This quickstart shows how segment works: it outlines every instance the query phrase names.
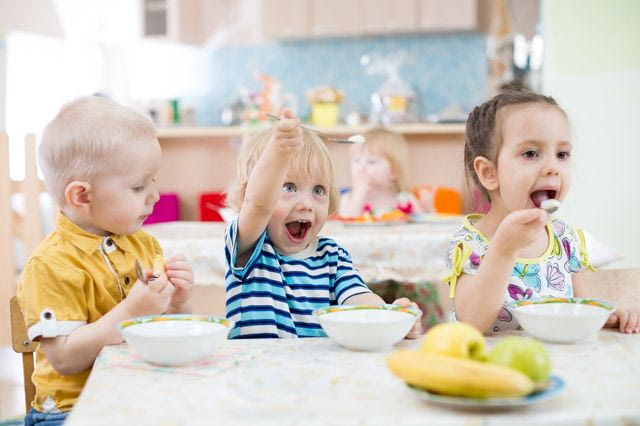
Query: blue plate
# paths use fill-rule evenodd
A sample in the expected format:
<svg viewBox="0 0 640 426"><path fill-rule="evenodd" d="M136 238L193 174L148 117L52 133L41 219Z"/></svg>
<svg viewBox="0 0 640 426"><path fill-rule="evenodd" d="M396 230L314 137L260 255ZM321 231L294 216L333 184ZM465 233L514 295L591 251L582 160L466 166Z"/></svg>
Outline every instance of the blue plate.
<svg viewBox="0 0 640 426"><path fill-rule="evenodd" d="M476 398L451 396L432 393L426 390L409 386L419 397L430 402L445 405L460 407L489 407L502 408L523 406L530 405L544 401L554 397L561 393L565 387L565 381L558 376L552 375L549 380L548 384L544 390L537 391L524 397L512 398Z"/></svg>

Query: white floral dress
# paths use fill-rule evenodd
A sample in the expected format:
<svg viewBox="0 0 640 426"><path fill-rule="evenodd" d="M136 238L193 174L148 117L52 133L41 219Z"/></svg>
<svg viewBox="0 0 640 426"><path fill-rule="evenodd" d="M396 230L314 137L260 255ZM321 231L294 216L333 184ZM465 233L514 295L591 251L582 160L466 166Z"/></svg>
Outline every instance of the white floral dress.
<svg viewBox="0 0 640 426"><path fill-rule="evenodd" d="M548 296L554 297L573 297L573 291L571 275L585 268L595 270L589 261L586 249L584 235L581 229L574 229L562 220L555 219L546 226L549 239L548 247L540 257L531 259L517 259L506 290L502 309L492 327L493 331L521 329L507 306L509 302L526 299L537 299ZM488 248L490 241L477 229L472 225L483 216L479 214L466 216L460 229L454 234L447 255L447 266L451 273L444 279L450 285L450 297L454 299L457 280L462 273L475 275Z"/></svg>

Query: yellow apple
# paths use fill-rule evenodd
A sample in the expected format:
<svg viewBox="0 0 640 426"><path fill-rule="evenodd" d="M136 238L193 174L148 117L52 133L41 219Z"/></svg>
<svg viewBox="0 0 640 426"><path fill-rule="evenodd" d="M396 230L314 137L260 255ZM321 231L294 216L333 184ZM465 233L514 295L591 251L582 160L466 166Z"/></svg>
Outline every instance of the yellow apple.
<svg viewBox="0 0 640 426"><path fill-rule="evenodd" d="M461 358L468 358L478 360L484 360L486 356L485 349L485 339L482 333L477 329L469 324L458 322L448 322L439 324L431 328L425 335L421 347L424 352L431 352Z"/></svg>

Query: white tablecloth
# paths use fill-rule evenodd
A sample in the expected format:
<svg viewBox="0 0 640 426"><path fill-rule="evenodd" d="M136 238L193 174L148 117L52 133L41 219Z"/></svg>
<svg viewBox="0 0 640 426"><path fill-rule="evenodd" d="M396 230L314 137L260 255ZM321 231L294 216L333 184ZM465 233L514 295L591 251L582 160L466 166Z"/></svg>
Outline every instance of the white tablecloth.
<svg viewBox="0 0 640 426"><path fill-rule="evenodd" d="M352 257L354 265L367 283L392 279L400 281L433 281L441 279L447 273L445 257L451 237L460 224L456 217L452 220L429 223L415 223L384 226L350 225L339 222L327 222L321 234L332 238L348 250ZM223 223L209 222L169 222L145 226L146 230L156 237L163 248L167 257L177 253L185 254L194 269L196 285L224 285L225 264L224 253L224 232L227 226Z"/></svg>
<svg viewBox="0 0 640 426"><path fill-rule="evenodd" d="M552 361L553 373L565 380L567 388L553 399L534 405L508 410L462 410L433 404L420 399L388 370L385 359L392 349L375 352L355 352L343 349L327 338L309 339L260 339L225 341L221 350L226 346L265 351L260 355L240 363L212 377L198 377L155 371L138 370L110 365L107 358L114 356L116 348L108 346L104 348L66 425L261 425L265 424L380 425L586 425L609 425L638 424L640 418L640 337L603 329L596 336L572 345L546 344ZM404 340L393 348L417 348L421 342ZM500 338L513 332L504 332L487 339L490 347Z"/></svg>

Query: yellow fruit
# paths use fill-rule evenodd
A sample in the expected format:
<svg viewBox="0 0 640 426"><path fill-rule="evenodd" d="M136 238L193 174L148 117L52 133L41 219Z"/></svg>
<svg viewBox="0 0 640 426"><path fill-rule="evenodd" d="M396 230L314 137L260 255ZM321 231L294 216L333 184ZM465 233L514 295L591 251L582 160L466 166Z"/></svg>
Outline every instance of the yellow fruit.
<svg viewBox="0 0 640 426"><path fill-rule="evenodd" d="M154 258L153 265L153 272L152 272L154 276L158 276L164 273L165 271L165 261L163 257L164 256L158 255Z"/></svg>
<svg viewBox="0 0 640 426"><path fill-rule="evenodd" d="M484 363L470 359L459 358L428 352L412 350L403 350L394 353L388 357L387 363L392 372L407 383L416 387L447 395L484 398L495 397L520 397L531 393L534 389L534 384L531 379L521 372L508 367Z"/></svg>
<svg viewBox="0 0 640 426"><path fill-rule="evenodd" d="M482 333L474 327L468 324L459 322L448 322L439 324L431 328L425 335L421 347L423 351L441 354L461 358L468 358L480 360L484 360L486 356L485 349L485 339Z"/></svg>

